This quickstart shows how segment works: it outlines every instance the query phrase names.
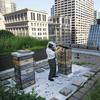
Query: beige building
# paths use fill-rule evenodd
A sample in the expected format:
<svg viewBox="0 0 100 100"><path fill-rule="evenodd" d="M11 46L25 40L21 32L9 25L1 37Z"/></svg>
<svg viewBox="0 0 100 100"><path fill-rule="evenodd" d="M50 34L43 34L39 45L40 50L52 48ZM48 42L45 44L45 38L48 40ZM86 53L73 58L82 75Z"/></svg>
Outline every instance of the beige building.
<svg viewBox="0 0 100 100"><path fill-rule="evenodd" d="M16 11L16 5L15 0L0 0L0 13L5 14Z"/></svg>
<svg viewBox="0 0 100 100"><path fill-rule="evenodd" d="M57 43L64 43L71 44L71 18L70 17L62 16L52 16L54 17L50 17L49 20L48 27L49 25L49 40L53 41Z"/></svg>
<svg viewBox="0 0 100 100"><path fill-rule="evenodd" d="M94 5L93 0L55 0L55 15L58 16L62 15L71 17L72 19L72 43L79 44L87 44L87 40L90 27L91 24L93 24L94 16Z"/></svg>
<svg viewBox="0 0 100 100"><path fill-rule="evenodd" d="M40 39L48 39L48 13L44 11L40 11L32 10L25 8L26 9L19 10L12 13L6 14L4 15L5 19L5 25L6 29L12 32L14 32L12 33L16 36L29 36L34 37Z"/></svg>
<svg viewBox="0 0 100 100"><path fill-rule="evenodd" d="M5 28L4 17L0 12L0 30L6 29Z"/></svg>

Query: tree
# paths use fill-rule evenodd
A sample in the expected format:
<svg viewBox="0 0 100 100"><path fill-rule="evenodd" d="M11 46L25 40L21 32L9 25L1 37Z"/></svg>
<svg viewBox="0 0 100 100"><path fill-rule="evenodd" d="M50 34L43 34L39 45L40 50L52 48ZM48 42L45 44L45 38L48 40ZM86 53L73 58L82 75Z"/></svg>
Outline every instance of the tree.
<svg viewBox="0 0 100 100"><path fill-rule="evenodd" d="M14 37L14 34L12 32L5 30L0 30L0 38L5 37Z"/></svg>

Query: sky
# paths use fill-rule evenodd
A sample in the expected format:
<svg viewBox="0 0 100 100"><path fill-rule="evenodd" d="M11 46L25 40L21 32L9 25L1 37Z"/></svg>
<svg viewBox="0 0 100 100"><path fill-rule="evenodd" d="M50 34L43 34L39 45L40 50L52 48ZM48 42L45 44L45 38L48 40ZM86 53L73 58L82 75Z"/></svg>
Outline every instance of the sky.
<svg viewBox="0 0 100 100"><path fill-rule="evenodd" d="M46 10L49 14L50 16L50 9L54 3L54 0L16 0L17 8L18 9L28 8L38 10ZM100 0L94 0L94 6L95 10L96 10L100 11Z"/></svg>

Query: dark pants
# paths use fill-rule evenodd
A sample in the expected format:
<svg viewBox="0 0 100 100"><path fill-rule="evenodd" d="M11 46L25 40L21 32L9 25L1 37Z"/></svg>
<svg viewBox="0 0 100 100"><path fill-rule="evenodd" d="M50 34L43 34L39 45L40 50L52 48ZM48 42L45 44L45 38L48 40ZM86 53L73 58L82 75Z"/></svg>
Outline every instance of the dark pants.
<svg viewBox="0 0 100 100"><path fill-rule="evenodd" d="M56 75L56 62L55 58L53 59L48 60L49 66L50 66L49 79Z"/></svg>

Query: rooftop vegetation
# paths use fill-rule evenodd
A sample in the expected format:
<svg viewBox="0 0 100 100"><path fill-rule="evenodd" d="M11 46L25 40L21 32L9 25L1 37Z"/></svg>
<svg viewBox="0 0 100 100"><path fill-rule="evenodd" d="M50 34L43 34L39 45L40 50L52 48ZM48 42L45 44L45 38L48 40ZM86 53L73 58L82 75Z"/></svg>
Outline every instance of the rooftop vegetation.
<svg viewBox="0 0 100 100"><path fill-rule="evenodd" d="M87 92L87 95L82 99L85 100L100 100L100 78L93 87L94 88L90 90L88 94Z"/></svg>
<svg viewBox="0 0 100 100"><path fill-rule="evenodd" d="M46 99L42 97L37 95L34 91L34 89L33 89L31 94L27 93L29 94L26 94L22 91L20 91L14 87L11 87L0 85L0 100L44 100Z"/></svg>
<svg viewBox="0 0 100 100"><path fill-rule="evenodd" d="M10 32L5 30L1 30L0 33L0 54L7 53L8 53L19 50L20 49L27 49L34 50L38 50L42 48L45 48L47 44L48 40L42 40L36 39L32 37L16 37Z"/></svg>

